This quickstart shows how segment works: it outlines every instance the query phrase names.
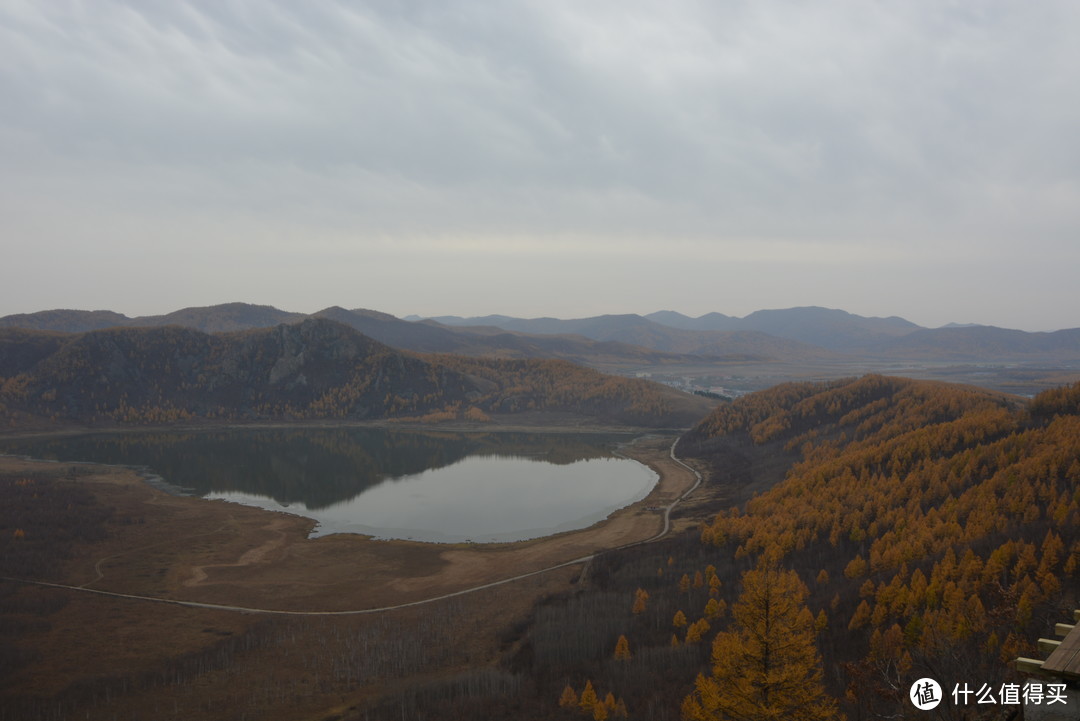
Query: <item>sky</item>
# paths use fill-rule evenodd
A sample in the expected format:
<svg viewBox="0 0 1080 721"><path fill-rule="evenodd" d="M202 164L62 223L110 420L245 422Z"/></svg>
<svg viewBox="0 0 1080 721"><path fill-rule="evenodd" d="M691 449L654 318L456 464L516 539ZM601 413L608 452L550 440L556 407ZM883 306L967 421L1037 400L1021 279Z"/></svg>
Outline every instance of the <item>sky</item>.
<svg viewBox="0 0 1080 721"><path fill-rule="evenodd" d="M138 316L238 300L308 313L333 305L407 315L587 316L664 310L743 316L758 309L818 305L870 316L901 316L925 326L974 322L1036 331L1080 326L1080 42L1080 2L794 0L413 2L97 0L0 0L0 315L58 308L105 309Z"/></svg>

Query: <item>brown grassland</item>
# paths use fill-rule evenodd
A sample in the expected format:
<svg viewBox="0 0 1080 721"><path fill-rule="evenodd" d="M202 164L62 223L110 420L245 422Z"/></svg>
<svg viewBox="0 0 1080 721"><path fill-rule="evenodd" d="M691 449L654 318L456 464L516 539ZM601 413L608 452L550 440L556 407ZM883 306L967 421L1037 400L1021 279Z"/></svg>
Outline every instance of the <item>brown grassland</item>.
<svg viewBox="0 0 1080 721"><path fill-rule="evenodd" d="M347 716L381 695L410 684L474 673L491 665L513 640L505 631L525 619L538 598L568 590L583 577L583 563L551 568L601 551L652 538L663 529L663 511L695 483L694 475L668 457L672 437L648 436L623 452L657 471L661 480L646 499L587 529L521 543L445 545L371 539L345 534L308 539L312 520L228 503L169 495L144 483L135 471L116 467L46 463L0 458L0 478L29 478L64 495L64 487L89 492L95 506L109 510L102 538L61 549L68 556L47 580L59 584L139 596L280 611L324 612L378 609L431 599L544 569L552 570L449 598L371 614L289 616L182 606L0 580L0 620L13 650L0 666L0 718L198 718L323 719Z"/></svg>

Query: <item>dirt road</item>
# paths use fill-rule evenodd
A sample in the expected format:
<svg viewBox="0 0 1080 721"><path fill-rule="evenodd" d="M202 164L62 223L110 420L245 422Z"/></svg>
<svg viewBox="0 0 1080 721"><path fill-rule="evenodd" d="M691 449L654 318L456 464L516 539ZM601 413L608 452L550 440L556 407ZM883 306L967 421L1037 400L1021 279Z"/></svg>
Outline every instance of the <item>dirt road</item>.
<svg viewBox="0 0 1080 721"><path fill-rule="evenodd" d="M510 583L592 560L601 551L655 542L672 532L671 510L701 485L703 476L676 456L677 439L668 446L664 438L643 438L625 450L626 455L652 467L661 478L648 497L589 528L523 543L444 546L397 541L380 541L345 535L307 539L305 519L199 499L155 496L140 501L161 510L175 528L187 524L185 534L87 559L94 577L81 585L49 583L28 579L5 580L119 598L231 612L300 616L335 616L371 614L417 606ZM156 577L165 576L163 593L145 593L137 579L146 576L147 567L157 567ZM145 495L148 489L112 478L120 493ZM113 585L115 591L88 587Z"/></svg>

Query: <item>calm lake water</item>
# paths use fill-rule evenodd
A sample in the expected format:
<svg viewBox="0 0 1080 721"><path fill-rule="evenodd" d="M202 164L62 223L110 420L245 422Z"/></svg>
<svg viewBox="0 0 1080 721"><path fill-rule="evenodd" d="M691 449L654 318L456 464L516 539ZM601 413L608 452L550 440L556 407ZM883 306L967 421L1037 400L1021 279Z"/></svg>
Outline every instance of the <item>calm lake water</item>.
<svg viewBox="0 0 1080 721"><path fill-rule="evenodd" d="M386 539L410 539L438 542L489 542L522 540L590 526L620 508L645 497L658 479L651 469L616 454L617 445L633 440L631 436L598 434L434 433L368 428L272 429L166 433L139 432L21 441L0 441L0 452L63 461L85 461L146 467L162 477L170 490L298 514L319 521L313 535L360 533Z"/></svg>

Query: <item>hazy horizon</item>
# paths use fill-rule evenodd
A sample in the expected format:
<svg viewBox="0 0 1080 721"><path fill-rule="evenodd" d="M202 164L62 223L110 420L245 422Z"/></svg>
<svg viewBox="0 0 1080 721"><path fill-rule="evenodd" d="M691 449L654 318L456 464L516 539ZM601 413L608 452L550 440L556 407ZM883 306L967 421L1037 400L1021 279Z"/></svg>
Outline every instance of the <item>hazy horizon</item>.
<svg viewBox="0 0 1080 721"><path fill-rule="evenodd" d="M150 313L125 313L112 308L42 308L28 313L62 310L93 311L110 311L120 313L130 318L166 315L184 309L212 307L234 303L262 306L269 306L281 311L310 315L331 307L342 307L348 310L366 310L386 313L404 320L415 320L434 319L442 317L471 318L482 318L496 315L529 320L536 319L553 318L559 320L574 320L609 315L636 315L647 317L653 313L673 311L667 308L644 312L622 311L589 315L517 315L497 311L472 314L448 313L444 312L429 314L407 313L393 313L382 308L370 307L347 306L339 303L310 310L299 310L295 308L278 306L271 303L250 303L246 301L225 301L221 303L191 305L166 309ZM939 325L926 325L898 314L893 314L878 316L868 316L845 309L825 308L827 310L841 310L858 316L874 318L898 317L926 328L938 328L950 325L983 325L1032 332L1051 332L1059 330L1068 330L1078 326L1064 326L1060 328L1036 329L1019 328L989 323L967 323L960 321L952 321ZM694 320L713 312L735 318L744 318L758 311L778 311L820 306L791 306L786 308L762 308L740 315L718 311L709 311L695 315L674 311ZM14 314L0 314L0 318L5 316Z"/></svg>
<svg viewBox="0 0 1080 721"><path fill-rule="evenodd" d="M928 0L886 6L834 0L804 6L782 1L667 4L545 2L364 4L259 2L149 4L115 0L84 7L15 2L0 5L0 220L7 271L0 289L0 316L57 308L110 309L133 317L240 300L308 313L333 305L405 314L570 318L671 309L692 317L715 311L740 318L759 309L822 305L865 316L899 316L925 327L967 322L1039 332L1079 326L1080 96L1072 92L1080 51L1070 32L1080 21L1080 5L1062 0L1021 4L944 5Z"/></svg>

